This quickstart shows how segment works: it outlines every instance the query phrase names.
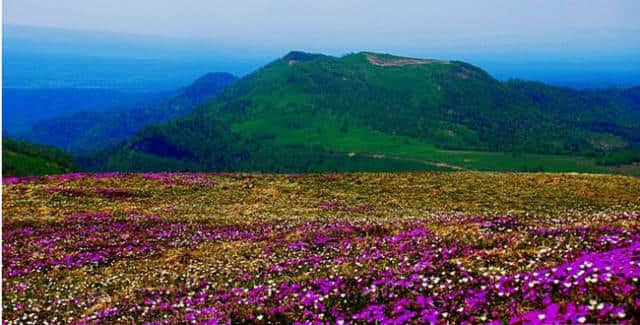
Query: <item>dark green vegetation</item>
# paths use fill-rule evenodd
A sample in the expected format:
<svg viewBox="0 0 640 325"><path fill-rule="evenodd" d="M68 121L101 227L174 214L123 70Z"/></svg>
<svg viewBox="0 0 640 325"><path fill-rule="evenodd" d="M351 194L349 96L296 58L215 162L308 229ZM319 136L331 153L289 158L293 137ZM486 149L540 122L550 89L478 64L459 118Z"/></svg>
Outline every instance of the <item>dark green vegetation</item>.
<svg viewBox="0 0 640 325"><path fill-rule="evenodd" d="M93 170L211 170L292 171L445 169L610 172L610 168L596 164L596 159L612 151L635 150L640 142L640 88L624 90L580 91L517 80L501 83L479 68L462 62L411 59L371 53L350 54L340 58L297 52L292 52L239 81L211 102L178 119L142 130L124 144L83 158L82 164Z"/></svg>
<svg viewBox="0 0 640 325"><path fill-rule="evenodd" d="M53 118L36 124L24 138L32 142L52 145L76 153L86 152L116 144L133 135L147 124L164 122L190 112L193 108L206 102L235 82L237 78L229 73L211 73L202 77L189 86L181 90L173 97L127 110L117 110L105 112L81 112L68 116Z"/></svg>
<svg viewBox="0 0 640 325"><path fill-rule="evenodd" d="M620 150L622 151L617 151L605 154L604 156L597 161L599 164L609 166L617 166L626 165L638 162L640 162L640 151L624 150Z"/></svg>
<svg viewBox="0 0 640 325"><path fill-rule="evenodd" d="M66 153L58 149L52 147L40 145L36 145L3 137L2 144L2 172L4 177L11 176L43 175L67 173L76 170L76 166L72 157Z"/></svg>

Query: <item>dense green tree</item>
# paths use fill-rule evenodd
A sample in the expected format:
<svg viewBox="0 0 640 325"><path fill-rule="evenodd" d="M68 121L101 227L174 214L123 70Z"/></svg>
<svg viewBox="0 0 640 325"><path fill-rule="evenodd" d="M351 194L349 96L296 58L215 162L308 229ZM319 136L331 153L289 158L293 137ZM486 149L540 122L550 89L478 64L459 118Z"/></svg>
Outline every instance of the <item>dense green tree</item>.
<svg viewBox="0 0 640 325"><path fill-rule="evenodd" d="M76 165L73 158L68 154L57 148L47 146L31 144L23 141L19 141L3 136L2 143L2 171L3 177L12 176L19 176L42 175L66 173L76 170Z"/></svg>

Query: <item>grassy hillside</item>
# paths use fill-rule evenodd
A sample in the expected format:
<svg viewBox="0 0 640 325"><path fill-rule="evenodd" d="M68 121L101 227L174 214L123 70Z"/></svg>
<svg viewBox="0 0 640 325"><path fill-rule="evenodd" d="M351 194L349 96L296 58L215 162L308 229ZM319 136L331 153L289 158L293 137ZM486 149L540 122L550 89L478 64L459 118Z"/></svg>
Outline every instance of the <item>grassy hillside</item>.
<svg viewBox="0 0 640 325"><path fill-rule="evenodd" d="M151 123L161 123L188 113L195 107L206 102L231 85L238 79L229 73L210 73L203 76L168 99L164 99L130 109L104 112L81 112L71 115L52 118L36 124L24 137L28 141L56 146L74 153L86 152L118 143L133 135L142 128Z"/></svg>
<svg viewBox="0 0 640 325"><path fill-rule="evenodd" d="M435 167L453 169L505 170L603 171L607 169L582 156L598 156L610 151L635 148L640 141L640 115L636 90L578 91L522 81L499 82L480 69L464 62L413 59L373 53L350 54L340 58L299 52L291 53L240 80L211 103L182 118L141 131L124 145L113 150L105 162L91 168L108 169L246 170L278 171L283 161L287 163L287 169L303 171L352 170L351 164L359 165L361 160L381 162L389 170L400 170L399 162L421 164L423 168ZM286 157L297 157L294 163Z"/></svg>
<svg viewBox="0 0 640 325"><path fill-rule="evenodd" d="M5 137L2 141L2 172L4 177L11 176L43 175L67 173L76 170L76 166L72 157L66 153L56 148L46 146L30 144L25 142L9 139Z"/></svg>

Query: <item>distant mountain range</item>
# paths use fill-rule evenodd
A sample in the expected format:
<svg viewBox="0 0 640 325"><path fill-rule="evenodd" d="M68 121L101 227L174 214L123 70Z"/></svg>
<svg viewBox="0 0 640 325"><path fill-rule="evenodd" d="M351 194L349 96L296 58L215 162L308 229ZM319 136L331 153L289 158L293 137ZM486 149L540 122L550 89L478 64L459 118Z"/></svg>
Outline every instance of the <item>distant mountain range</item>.
<svg viewBox="0 0 640 325"><path fill-rule="evenodd" d="M2 109L3 125L3 133L17 135L29 131L36 123L48 119L72 114L77 112L86 111L96 112L101 111L126 110L138 106L142 106L148 103L157 101L170 95L170 92L129 92L111 89L91 88L17 88L3 87Z"/></svg>
<svg viewBox="0 0 640 325"><path fill-rule="evenodd" d="M135 35L68 29L3 24L2 38L3 46L2 56L3 62L2 87L18 88L95 88L124 90L130 92L149 92L170 91L187 84L208 71L223 71L242 76L276 57L279 53L253 50L200 40L180 39L156 36Z"/></svg>
<svg viewBox="0 0 640 325"><path fill-rule="evenodd" d="M127 109L107 111L85 111L53 118L36 123L29 132L26 132L20 137L31 142L56 146L76 154L90 151L116 144L133 135L143 127L149 124L164 122L190 112L193 108L206 102L235 82L238 78L228 73L209 73L200 78L187 87L178 91L167 99L156 100Z"/></svg>
<svg viewBox="0 0 640 325"><path fill-rule="evenodd" d="M595 163L596 159L611 152L637 150L640 143L640 88L580 91L546 85L541 83L515 80L500 82L478 67L462 62L409 58L366 52L337 57L299 52L292 52L236 82L208 103L183 116L158 125L147 126L120 145L82 156L83 167L95 170L137 171L142 170L238 170L272 172L353 170L396 170L441 169L596 171L611 171Z"/></svg>

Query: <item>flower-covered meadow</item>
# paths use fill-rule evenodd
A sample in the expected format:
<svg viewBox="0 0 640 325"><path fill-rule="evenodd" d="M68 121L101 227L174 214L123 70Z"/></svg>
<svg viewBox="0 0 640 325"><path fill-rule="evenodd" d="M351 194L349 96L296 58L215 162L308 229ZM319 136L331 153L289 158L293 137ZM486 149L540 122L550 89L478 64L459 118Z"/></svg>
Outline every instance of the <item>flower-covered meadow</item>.
<svg viewBox="0 0 640 325"><path fill-rule="evenodd" d="M640 179L622 175L459 173L332 174L284 175L160 173L140 174L73 174L45 177L3 179L2 228L3 324L87 324L120 323L174 324L285 323L312 324L437 324L640 323Z"/></svg>

